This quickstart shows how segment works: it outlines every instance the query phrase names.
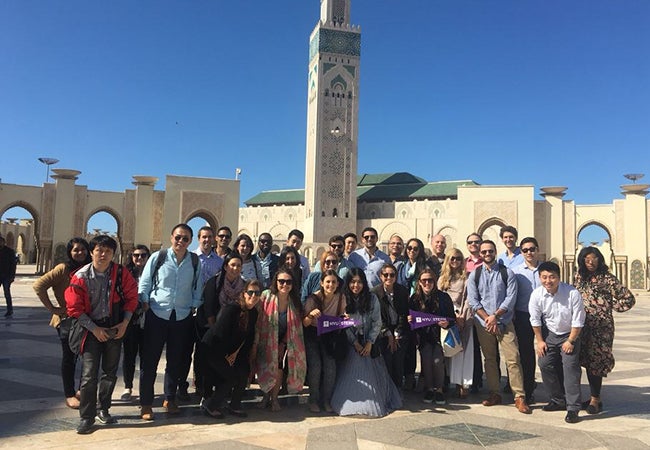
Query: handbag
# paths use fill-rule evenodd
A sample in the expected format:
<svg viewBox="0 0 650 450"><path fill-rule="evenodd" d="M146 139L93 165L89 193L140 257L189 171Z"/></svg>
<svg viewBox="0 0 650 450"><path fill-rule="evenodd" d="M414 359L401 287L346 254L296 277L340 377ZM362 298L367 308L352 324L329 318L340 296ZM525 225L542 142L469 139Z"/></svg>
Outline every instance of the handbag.
<svg viewBox="0 0 650 450"><path fill-rule="evenodd" d="M441 341L443 352L445 357L452 357L459 353L459 352L463 351L462 343L458 326L454 324L446 329L441 329Z"/></svg>
<svg viewBox="0 0 650 450"><path fill-rule="evenodd" d="M68 336L68 343L71 351L76 354L81 354L82 343L88 331L88 330L83 327L77 318L70 318L71 320L70 330Z"/></svg>

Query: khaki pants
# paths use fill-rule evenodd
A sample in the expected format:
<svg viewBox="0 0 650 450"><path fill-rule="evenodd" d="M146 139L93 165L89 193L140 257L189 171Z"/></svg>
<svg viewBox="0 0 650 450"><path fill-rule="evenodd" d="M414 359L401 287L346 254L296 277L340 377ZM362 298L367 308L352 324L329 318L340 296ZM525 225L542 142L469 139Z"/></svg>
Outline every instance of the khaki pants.
<svg viewBox="0 0 650 450"><path fill-rule="evenodd" d="M480 323L476 320L475 327L480 344L484 357L484 364L488 388L491 394L499 394L500 390L499 370L497 360L497 352L501 349L503 358L506 364L511 387L515 398L521 396L525 396L518 344L513 323L508 323L502 335L496 336L488 333Z"/></svg>

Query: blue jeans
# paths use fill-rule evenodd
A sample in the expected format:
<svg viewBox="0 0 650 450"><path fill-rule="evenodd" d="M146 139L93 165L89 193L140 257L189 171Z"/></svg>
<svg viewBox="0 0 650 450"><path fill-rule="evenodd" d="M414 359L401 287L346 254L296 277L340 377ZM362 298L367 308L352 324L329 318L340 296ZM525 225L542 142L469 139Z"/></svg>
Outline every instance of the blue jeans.
<svg viewBox="0 0 650 450"><path fill-rule="evenodd" d="M81 395L79 412L82 419L94 419L97 412L97 399L102 410L108 411L111 405L111 398L117 379L116 375L120 358L122 341L113 339L102 343L98 341L92 333L88 332L84 345L84 351L82 355L82 370L80 391ZM102 372L100 379L99 375L100 364Z"/></svg>
<svg viewBox="0 0 650 450"><path fill-rule="evenodd" d="M336 361L326 350L320 339L305 339L306 355L308 367L309 387L309 403L314 404L329 404L332 396L336 379Z"/></svg>

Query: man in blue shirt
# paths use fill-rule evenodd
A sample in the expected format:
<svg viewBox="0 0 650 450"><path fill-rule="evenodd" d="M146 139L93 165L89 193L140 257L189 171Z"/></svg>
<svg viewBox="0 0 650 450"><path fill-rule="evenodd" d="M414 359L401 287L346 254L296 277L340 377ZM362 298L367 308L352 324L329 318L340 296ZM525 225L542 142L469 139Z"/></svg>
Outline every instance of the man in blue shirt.
<svg viewBox="0 0 650 450"><path fill-rule="evenodd" d="M368 284L370 289L380 284L380 271L384 264L391 262L389 256L377 248L378 235L377 231L372 227L366 227L362 233L362 239L364 243L364 247L355 251L349 256L348 260L352 266L362 269L366 276Z"/></svg>
<svg viewBox="0 0 650 450"><path fill-rule="evenodd" d="M153 420L152 407L157 366L164 346L166 345L166 363L164 382L164 400L163 407L168 414L178 414L180 410L176 403L177 383L182 374L184 363L191 353L194 333L193 311L201 305L201 267L194 268L191 256L187 249L192 239L192 229L186 224L182 223L174 227L171 234L171 248L164 253L166 261L157 264L162 252L154 252L147 262L139 281L139 299L146 314L145 319L143 351L141 362L140 391L141 417L145 420Z"/></svg>
<svg viewBox="0 0 650 450"><path fill-rule="evenodd" d="M271 281L278 269L279 260L279 256L271 251L273 244L273 239L270 233L264 232L259 235L258 240L258 246L257 257L259 258L262 269L262 279L258 280L262 283L264 289L270 288Z"/></svg>
<svg viewBox="0 0 650 450"><path fill-rule="evenodd" d="M541 286L538 270L539 265L538 252L538 241L533 237L527 237L521 240L520 246L525 262L513 268L517 282L517 298L515 309L514 324L518 342L524 382L524 389L526 393L526 400L529 405L534 402L535 378L535 363L534 333L530 323L529 304L530 296L534 289Z"/></svg>
<svg viewBox="0 0 650 450"><path fill-rule="evenodd" d="M214 230L209 226L205 226L199 229L198 234L199 247L193 252L198 255L201 265L201 286L204 286L208 279L215 275L220 271L224 260L216 254L213 248L215 245L215 239Z"/></svg>
<svg viewBox="0 0 650 450"><path fill-rule="evenodd" d="M483 264L475 269L469 276L467 284L467 293L469 304L473 311L478 322L475 327L485 359L484 363L487 382L490 393L489 397L482 402L485 407L500 404L502 400L499 391L499 374L497 356L500 346L509 373L510 383L515 399L515 405L520 412L530 415L531 411L526 402L517 339L512 321L517 293L517 283L513 272L496 262L496 244L490 240L484 240L480 245L480 254L483 260Z"/></svg>
<svg viewBox="0 0 650 450"><path fill-rule="evenodd" d="M525 261L518 246L517 245L518 233L516 228L512 226L505 226L501 228L499 236L506 247L505 251L498 255L497 260L499 263L511 269L520 265Z"/></svg>

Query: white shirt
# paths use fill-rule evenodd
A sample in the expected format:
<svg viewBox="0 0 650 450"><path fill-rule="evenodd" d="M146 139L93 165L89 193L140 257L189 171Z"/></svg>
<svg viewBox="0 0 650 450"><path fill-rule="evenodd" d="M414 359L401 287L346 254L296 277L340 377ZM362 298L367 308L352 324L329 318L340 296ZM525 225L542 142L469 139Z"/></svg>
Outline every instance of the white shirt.
<svg viewBox="0 0 650 450"><path fill-rule="evenodd" d="M557 335L563 335L571 332L571 328L580 328L584 326L585 318L585 314L582 297L578 291L572 286L560 281L556 294L551 294L542 286L535 289L530 296L529 309L531 326L536 327L540 327L544 324L549 331Z"/></svg>

